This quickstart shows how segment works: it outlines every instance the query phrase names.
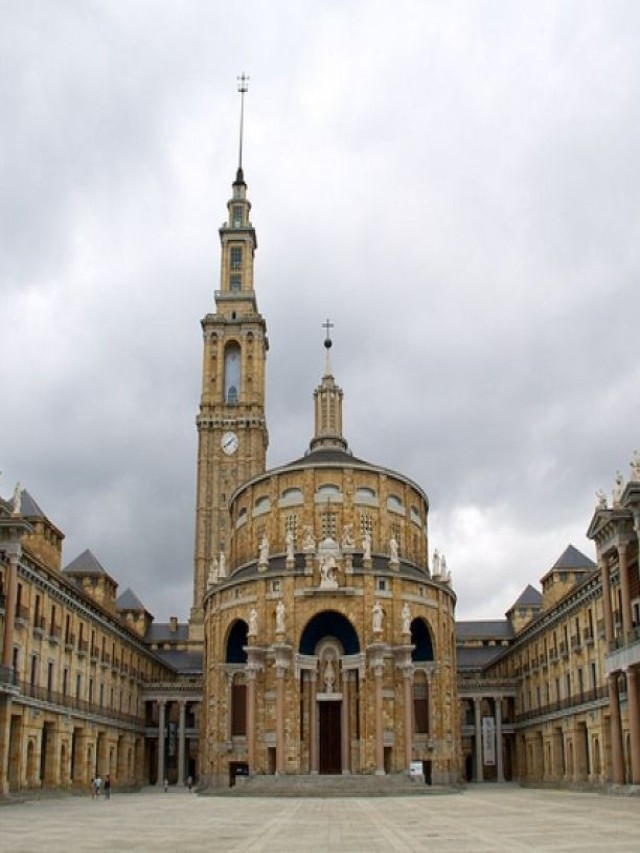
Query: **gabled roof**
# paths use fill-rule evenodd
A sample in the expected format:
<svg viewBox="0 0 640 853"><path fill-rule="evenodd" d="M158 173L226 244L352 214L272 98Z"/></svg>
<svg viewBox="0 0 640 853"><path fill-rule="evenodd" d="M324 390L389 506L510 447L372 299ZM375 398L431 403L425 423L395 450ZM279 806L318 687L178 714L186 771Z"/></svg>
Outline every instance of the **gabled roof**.
<svg viewBox="0 0 640 853"><path fill-rule="evenodd" d="M116 610L122 611L126 610L137 611L145 611L146 609L135 593L129 587L116 599Z"/></svg>
<svg viewBox="0 0 640 853"><path fill-rule="evenodd" d="M526 607L533 608L542 606L542 594L529 583L511 607L507 613L517 607Z"/></svg>
<svg viewBox="0 0 640 853"><path fill-rule="evenodd" d="M505 650L505 646L491 646L469 647L462 646L457 648L456 653L456 662L458 671L463 670L478 670L487 666Z"/></svg>
<svg viewBox="0 0 640 853"><path fill-rule="evenodd" d="M568 570L571 569L588 569L592 570L597 568L596 564L588 557L582 553L572 545L570 543L552 567L552 569Z"/></svg>
<svg viewBox="0 0 640 853"><path fill-rule="evenodd" d="M91 575L102 575L110 577L93 553L87 549L67 565L63 570L64 574Z"/></svg>

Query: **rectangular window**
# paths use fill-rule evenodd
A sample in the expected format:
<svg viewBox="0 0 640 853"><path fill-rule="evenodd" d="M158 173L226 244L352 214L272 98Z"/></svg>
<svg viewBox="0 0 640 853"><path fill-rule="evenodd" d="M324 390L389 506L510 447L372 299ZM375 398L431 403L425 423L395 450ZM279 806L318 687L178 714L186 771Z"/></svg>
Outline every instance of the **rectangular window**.
<svg viewBox="0 0 640 853"><path fill-rule="evenodd" d="M37 674L38 660L36 655L32 655L31 657L30 678L30 682L31 686L37 686Z"/></svg>
<svg viewBox="0 0 640 853"><path fill-rule="evenodd" d="M81 674L77 674L76 679L76 698L81 699L82 678Z"/></svg>
<svg viewBox="0 0 640 853"><path fill-rule="evenodd" d="M241 269L242 265L242 246L232 246L230 249L230 268L235 270L237 269Z"/></svg>
<svg viewBox="0 0 640 853"><path fill-rule="evenodd" d="M242 278L241 274L237 273L230 274L230 290L233 292L238 292L241 290L242 282Z"/></svg>
<svg viewBox="0 0 640 853"><path fill-rule="evenodd" d="M68 688L69 670L65 667L63 671L62 692L63 696L67 697Z"/></svg>
<svg viewBox="0 0 640 853"><path fill-rule="evenodd" d="M242 207L239 205L235 205L233 208L233 227L239 227L243 225Z"/></svg>
<svg viewBox="0 0 640 853"><path fill-rule="evenodd" d="M418 682L414 684L414 726L416 734L427 734L429 730L428 719L428 701L427 684Z"/></svg>
<svg viewBox="0 0 640 853"><path fill-rule="evenodd" d="M246 685L242 684L233 684L232 689L232 704L231 727L231 736L246 736Z"/></svg>

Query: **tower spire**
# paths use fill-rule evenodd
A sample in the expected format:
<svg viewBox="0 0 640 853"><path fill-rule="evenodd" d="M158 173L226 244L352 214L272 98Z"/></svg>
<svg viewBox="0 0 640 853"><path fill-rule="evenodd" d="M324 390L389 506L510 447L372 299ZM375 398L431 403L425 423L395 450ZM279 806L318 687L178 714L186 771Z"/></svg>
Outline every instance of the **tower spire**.
<svg viewBox="0 0 640 853"><path fill-rule="evenodd" d="M248 90L249 76L243 73L237 77L238 92L240 93L241 104L240 115L239 142L239 149L238 172L237 180L242 180L243 176L242 158L243 152L243 136L244 114L244 96Z"/></svg>
<svg viewBox="0 0 640 853"><path fill-rule="evenodd" d="M335 448L346 451L347 443L342 434L342 403L343 393L333 377L330 356L330 351L332 347L331 330L335 325L328 319L321 325L325 332L324 346L326 353L324 374L319 386L314 390L315 412L315 433L310 443L309 452L322 448Z"/></svg>

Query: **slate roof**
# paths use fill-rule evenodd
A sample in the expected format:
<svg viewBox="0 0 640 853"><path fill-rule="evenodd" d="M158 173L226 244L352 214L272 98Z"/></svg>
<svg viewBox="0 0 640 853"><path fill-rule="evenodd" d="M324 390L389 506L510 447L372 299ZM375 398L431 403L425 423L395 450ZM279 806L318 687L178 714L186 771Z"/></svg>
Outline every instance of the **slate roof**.
<svg viewBox="0 0 640 853"><path fill-rule="evenodd" d="M170 623L152 623L149 627L144 638L146 642L185 642L188 638L188 623L178 623L175 631L171 631Z"/></svg>
<svg viewBox="0 0 640 853"><path fill-rule="evenodd" d="M87 549L73 560L63 569L63 573L74 575L99 575L110 576L92 552Z"/></svg>
<svg viewBox="0 0 640 853"><path fill-rule="evenodd" d="M529 583L511 607L508 612L517 607L542 607L542 594Z"/></svg>
<svg viewBox="0 0 640 853"><path fill-rule="evenodd" d="M480 669L486 666L506 650L504 646L492 646L466 647L462 646L457 648L456 655L457 666L458 670L471 669Z"/></svg>
<svg viewBox="0 0 640 853"><path fill-rule="evenodd" d="M201 674L203 670L203 656L202 652L183 651L171 650L158 650L155 653L159 658L180 673L190 673Z"/></svg>
<svg viewBox="0 0 640 853"><path fill-rule="evenodd" d="M129 587L116 599L116 609L120 611L126 610L139 611L147 610L135 593Z"/></svg>
<svg viewBox="0 0 640 853"><path fill-rule="evenodd" d="M552 568L564 570L573 569L597 569L597 564L570 544L568 546L555 563Z"/></svg>
<svg viewBox="0 0 640 853"><path fill-rule="evenodd" d="M510 621L504 619L499 620L468 620L456 622L456 638L460 640L473 639L480 639L484 640L497 639L509 639L514 636Z"/></svg>
<svg viewBox="0 0 640 853"><path fill-rule="evenodd" d="M45 514L34 499L26 489L22 489L21 496L21 515L25 517L37 518L46 518Z"/></svg>

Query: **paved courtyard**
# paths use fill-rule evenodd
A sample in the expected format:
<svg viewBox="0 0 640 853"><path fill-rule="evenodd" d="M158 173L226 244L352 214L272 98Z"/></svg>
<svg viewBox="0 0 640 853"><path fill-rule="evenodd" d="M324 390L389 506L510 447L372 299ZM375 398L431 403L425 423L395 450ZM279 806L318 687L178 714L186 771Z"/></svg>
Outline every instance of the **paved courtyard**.
<svg viewBox="0 0 640 853"><path fill-rule="evenodd" d="M284 799L199 797L189 793L147 791L136 794L115 794L109 802L71 796L33 801L0 807L0 850L5 851L159 851L329 851L529 851L635 851L640 849L640 800L636 797L607 797L594 794L523 790L513 786L486 786L468 788L464 793L435 796L396 798Z"/></svg>

